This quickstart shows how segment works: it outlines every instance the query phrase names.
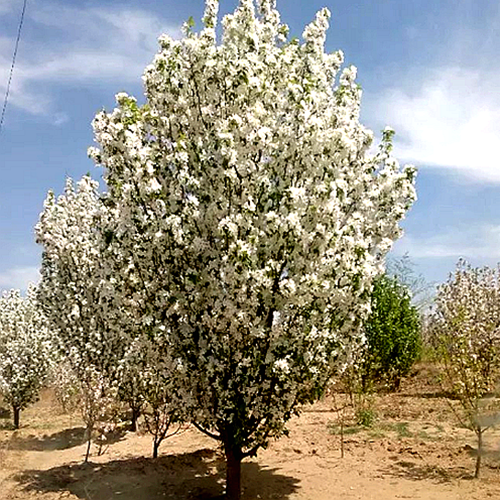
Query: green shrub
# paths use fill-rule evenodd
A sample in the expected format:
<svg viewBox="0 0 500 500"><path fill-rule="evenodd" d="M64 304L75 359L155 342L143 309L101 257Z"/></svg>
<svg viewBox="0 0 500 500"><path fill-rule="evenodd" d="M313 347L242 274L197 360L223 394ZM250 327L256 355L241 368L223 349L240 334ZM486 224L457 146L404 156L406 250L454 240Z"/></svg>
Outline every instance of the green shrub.
<svg viewBox="0 0 500 500"><path fill-rule="evenodd" d="M384 275L376 280L372 293L372 312L365 324L365 331L367 342L365 357L361 366L361 375L363 389L367 390L375 384L383 383L393 390L398 389L402 378L408 374L421 351L420 320L417 308L412 305L410 291L395 278Z"/></svg>
<svg viewBox="0 0 500 500"><path fill-rule="evenodd" d="M368 428L372 427L376 420L376 413L373 409L369 408L357 409L356 416L357 424L363 427Z"/></svg>

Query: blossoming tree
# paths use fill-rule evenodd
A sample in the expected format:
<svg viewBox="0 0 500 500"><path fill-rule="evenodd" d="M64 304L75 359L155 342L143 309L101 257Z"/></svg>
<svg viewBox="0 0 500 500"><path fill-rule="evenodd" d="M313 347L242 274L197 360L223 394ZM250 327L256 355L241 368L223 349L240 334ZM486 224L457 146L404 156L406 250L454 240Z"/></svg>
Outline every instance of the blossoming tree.
<svg viewBox="0 0 500 500"><path fill-rule="evenodd" d="M116 374L123 343L118 331L110 331L106 324L119 314L102 287L101 270L104 230L109 213L100 197L97 183L88 177L84 177L75 185L71 179L67 180L64 194L57 199L51 191L45 201L44 210L35 229L38 243L43 245L41 280L38 289L38 301L48 320L54 335L54 344L64 361L68 363L79 384L81 408L87 429L88 446L86 460L89 455L92 432L101 415L109 413L105 407L113 402L111 390L116 386Z"/></svg>
<svg viewBox="0 0 500 500"><path fill-rule="evenodd" d="M38 299L53 327L55 344L58 349L61 369L65 368L71 382L77 380L78 399L85 423L88 442L86 461L89 456L93 431L98 429L102 443L105 430L114 428L108 418L116 415L120 399L130 405L132 412L132 426L135 431L138 415L144 410L147 425L154 437L154 454L157 455L160 442L166 437L172 421L178 420L179 408L172 403L175 392L172 386L177 381L175 363L164 349L165 342L160 342L162 329L158 328L156 336L147 335L154 326L137 324L136 318L141 311L134 298L136 286L122 279L121 274L127 274L126 264L120 257L120 246L115 254L116 244L110 245L109 225L113 217L113 211L106 196L98 192L98 183L85 176L75 186L71 178L67 181L64 194L57 198L50 192L36 230L38 242L43 245L42 278L38 292ZM64 399L67 388L68 376L60 377L60 393Z"/></svg>
<svg viewBox="0 0 500 500"><path fill-rule="evenodd" d="M484 432L499 421L500 407L498 400L498 384L500 373L500 268L474 268L461 259L447 282L439 287L435 301L435 308L431 321L435 342L443 368L444 380L448 387L459 399L463 410L462 416L458 415L461 420L475 432L478 443L475 477L479 477L482 457L482 440Z"/></svg>
<svg viewBox="0 0 500 500"><path fill-rule="evenodd" d="M122 93L117 95L118 106L111 114L99 113L93 123L98 146L89 153L105 171L105 179L117 213L112 239L127 265L124 273L144 327L165 328L164 342L175 359L183 386L184 406L190 407L196 427L222 442L227 460L227 497L240 498L240 461L285 432L285 424L303 403L317 399L333 371L345 366L362 338L358 328L368 310L372 278L380 272L385 255L400 232L398 225L414 199L414 168L401 168L391 154L392 130L386 129L377 153L369 154L373 134L359 123L361 90L355 81L356 70L352 66L339 73L343 53L325 54L324 45L329 13L323 9L303 33L303 43L289 37L272 0L242 1L233 14L224 17L221 43L216 41L217 1L207 0L202 32L195 33L185 25L185 37L177 42L165 35L160 38L161 49L144 74L147 103L139 107L134 98Z"/></svg>
<svg viewBox="0 0 500 500"><path fill-rule="evenodd" d="M50 343L46 321L37 306L34 287L30 286L27 292L27 296L23 298L18 290L12 290L4 293L0 300L0 389L6 402L12 407L14 427L19 429L20 419L20 412L38 399L39 392L47 374L50 363Z"/></svg>

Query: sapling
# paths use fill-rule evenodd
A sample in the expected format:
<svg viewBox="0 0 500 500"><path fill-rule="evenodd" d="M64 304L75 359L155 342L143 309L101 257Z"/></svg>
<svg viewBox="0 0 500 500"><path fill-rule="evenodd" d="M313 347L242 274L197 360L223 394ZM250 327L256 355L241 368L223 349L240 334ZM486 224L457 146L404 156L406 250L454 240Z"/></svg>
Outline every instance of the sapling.
<svg viewBox="0 0 500 500"><path fill-rule="evenodd" d="M435 308L432 318L432 324L442 372L442 379L447 389L459 399L462 411L455 413L460 420L475 432L478 445L475 472L475 478L479 477L480 473L484 433L498 421L497 415L500 410L497 386L500 374L500 268L474 268L461 259L447 282L440 286L435 301Z"/></svg>

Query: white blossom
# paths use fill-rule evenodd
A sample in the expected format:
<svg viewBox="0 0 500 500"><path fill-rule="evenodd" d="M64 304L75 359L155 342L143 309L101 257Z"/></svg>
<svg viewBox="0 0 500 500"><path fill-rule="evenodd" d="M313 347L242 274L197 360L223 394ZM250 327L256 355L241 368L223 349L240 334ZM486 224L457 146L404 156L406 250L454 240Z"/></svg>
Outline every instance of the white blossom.
<svg viewBox="0 0 500 500"><path fill-rule="evenodd" d="M37 300L46 317L52 333L53 342L61 364L67 363L69 369L78 382L79 399L84 420L87 427L88 448L86 460L89 456L91 437L96 425L108 425L103 420L114 411L113 407L118 363L123 353L123 336L108 328L107 324L120 315L113 297L108 294L113 282L104 280L106 273L103 267L102 252L106 236L105 229L110 213L100 198L97 183L85 177L75 185L71 179L67 180L65 193L56 199L52 192L48 194L40 220L35 229L38 242L43 245L41 279L37 292ZM124 94L119 94L118 99L125 99Z"/></svg>
<svg viewBox="0 0 500 500"><path fill-rule="evenodd" d="M4 293L0 299L0 388L5 402L13 408L14 416L14 424L17 428L19 424L19 412L38 399L39 392L46 378L51 362L51 345L47 323L38 306L36 300L34 286L29 286L26 297L22 297L18 290L12 290Z"/></svg>
<svg viewBox="0 0 500 500"><path fill-rule="evenodd" d="M482 437L484 432L500 421L500 405L498 381L500 374L500 266L494 267L473 268L465 260L460 260L454 273L450 275L448 281L439 287L435 301L435 308L431 317L431 328L441 371L440 376L446 389L453 393L461 403L462 411L454 412L464 426L472 429L476 433L478 444L475 473L475 477L479 477L482 453Z"/></svg>

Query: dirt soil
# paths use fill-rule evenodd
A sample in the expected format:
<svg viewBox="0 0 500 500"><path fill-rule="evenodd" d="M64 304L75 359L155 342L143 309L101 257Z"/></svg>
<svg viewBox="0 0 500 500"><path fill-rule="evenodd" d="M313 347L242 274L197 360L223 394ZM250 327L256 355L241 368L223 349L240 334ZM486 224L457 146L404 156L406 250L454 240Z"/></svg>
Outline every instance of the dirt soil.
<svg viewBox="0 0 500 500"><path fill-rule="evenodd" d="M268 449L260 451L257 458L243 463L243 499L276 499L305 500L356 499L371 500L403 499L442 500L500 499L500 431L489 431L485 435L486 451L480 479L473 479L475 459L475 438L473 433L459 425L450 406L458 403L446 399L432 381L428 368L420 367L412 378L405 382L400 393L374 397L373 406L377 418L370 428L355 425L352 414L347 411L344 429L344 458L342 458L339 418L334 408L345 400L345 395L333 394L311 407L289 423L290 435L270 444ZM39 403L21 414L21 430L11 431L7 413L0 413L0 500L55 499L111 500L210 499L222 495L224 483L224 461L217 443L191 427L162 443L160 458L151 459L151 439L147 434L125 433L100 456L93 451L90 464L83 464L85 449L82 424L75 415L63 415L50 394L46 392Z"/></svg>

